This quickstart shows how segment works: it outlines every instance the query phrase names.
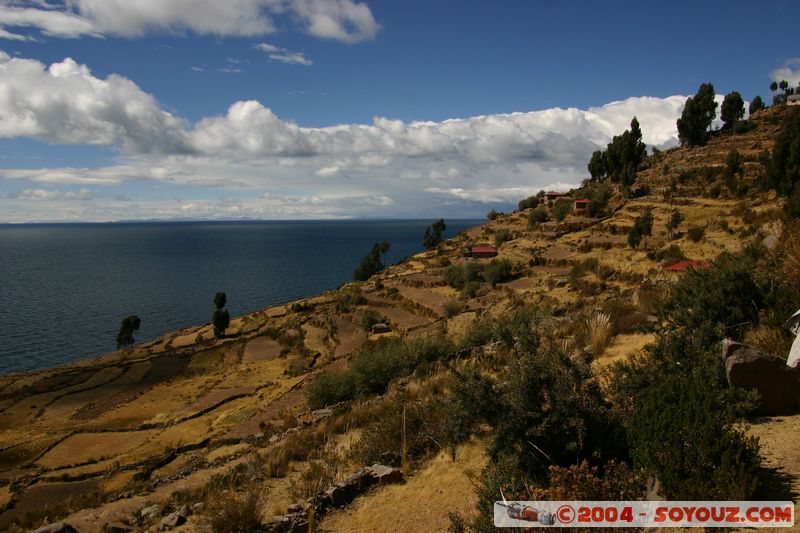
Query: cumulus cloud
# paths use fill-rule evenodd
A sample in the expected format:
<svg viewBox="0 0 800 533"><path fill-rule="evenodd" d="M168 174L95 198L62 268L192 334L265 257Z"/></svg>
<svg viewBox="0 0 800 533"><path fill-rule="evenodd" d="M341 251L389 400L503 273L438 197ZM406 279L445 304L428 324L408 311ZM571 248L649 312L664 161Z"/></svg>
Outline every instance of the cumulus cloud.
<svg viewBox="0 0 800 533"><path fill-rule="evenodd" d="M9 31L8 28L35 28L48 37L73 38L84 36L119 36L131 38L150 33L178 33L187 32L224 36L253 36L270 34L276 31L276 16L288 15L290 19L298 22L307 33L319 37L354 43L374 38L380 28L367 5L349 0L73 0L58 4L37 3L36 7L20 7L7 0L0 1L0 38L22 39L27 37Z"/></svg>
<svg viewBox="0 0 800 533"><path fill-rule="evenodd" d="M586 164L593 150L604 147L616 135L628 128L632 117L638 116L646 143L663 148L677 144L676 122L687 97L678 95L665 98L634 97L587 109L559 108L432 121L409 122L378 116L368 123L309 128L281 118L258 100L234 102L225 113L200 119L193 124L171 114L132 81L119 76L97 77L85 66L68 59L48 66L33 60L10 57L0 51L0 137L25 136L56 143L105 145L120 149L117 164L98 168L0 168L0 180L15 181L15 190L68 186L113 189L86 202L79 213L72 201L69 212L87 218L163 218L182 213L196 217L232 217L235 206L239 215L258 218L323 218L380 214L384 216L472 216L488 204L511 204L542 189L566 189L580 183L587 173ZM149 200L112 201L116 186L135 181L137 190L150 189ZM188 199L179 207L151 199L165 196L164 188L178 196L195 194L203 200ZM242 203L234 204L207 200L215 190ZM0 211L15 211L8 202L23 205L24 199L4 197ZM65 195L51 201L69 202ZM129 216L116 216L124 208Z"/></svg>
<svg viewBox="0 0 800 533"><path fill-rule="evenodd" d="M253 47L264 52L265 52L270 60L288 64L296 64L305 66L309 66L314 63L301 52L294 52L290 50L272 45L267 43L259 43Z"/></svg>
<svg viewBox="0 0 800 533"><path fill-rule="evenodd" d="M16 58L0 53L0 137L25 136L64 144L86 144L117 145L130 152L187 151L184 128L181 120L162 109L153 96L144 92L134 83L126 78L113 74L104 79L94 77L88 67L79 64L69 58L48 67L35 60Z"/></svg>
<svg viewBox="0 0 800 533"><path fill-rule="evenodd" d="M797 87L800 83L800 58L792 58L785 61L782 67L774 70L770 73L770 78L775 81L778 82L785 80L789 83L791 87Z"/></svg>

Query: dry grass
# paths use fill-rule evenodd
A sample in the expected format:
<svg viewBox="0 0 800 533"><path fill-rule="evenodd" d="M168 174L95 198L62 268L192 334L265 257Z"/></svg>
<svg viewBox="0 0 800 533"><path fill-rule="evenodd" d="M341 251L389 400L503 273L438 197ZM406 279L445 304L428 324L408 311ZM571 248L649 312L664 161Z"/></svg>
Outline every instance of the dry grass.
<svg viewBox="0 0 800 533"><path fill-rule="evenodd" d="M612 327L610 316L607 313L597 312L587 319L586 325L589 341L594 357L600 357L605 350L611 337Z"/></svg>
<svg viewBox="0 0 800 533"><path fill-rule="evenodd" d="M265 495L263 489L249 484L242 490L237 490L236 486L232 484L229 488L209 493L204 504L204 518L214 533L248 533L259 529L262 522L262 508Z"/></svg>
<svg viewBox="0 0 800 533"><path fill-rule="evenodd" d="M474 510L477 501L472 484L467 473L480 471L485 464L485 443L473 442L459 447L454 462L448 452L442 452L433 459L417 474L411 477L406 484L384 486L359 499L345 510L332 513L321 521L319 530L326 532L389 532L446 531L449 526L448 512L465 514Z"/></svg>

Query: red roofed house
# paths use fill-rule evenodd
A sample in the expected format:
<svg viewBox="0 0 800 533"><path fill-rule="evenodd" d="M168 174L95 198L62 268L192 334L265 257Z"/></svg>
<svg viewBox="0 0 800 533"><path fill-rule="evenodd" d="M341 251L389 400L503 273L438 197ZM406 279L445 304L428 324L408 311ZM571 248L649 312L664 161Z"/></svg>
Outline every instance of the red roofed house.
<svg viewBox="0 0 800 533"><path fill-rule="evenodd" d="M574 201L574 210L576 213L583 212L588 208L590 201L591 200L585 199L578 199Z"/></svg>
<svg viewBox="0 0 800 533"><path fill-rule="evenodd" d="M663 269L677 272L681 272L691 268L700 269L709 268L713 267L711 263L707 261L693 260L684 260L664 267Z"/></svg>
<svg viewBox="0 0 800 533"><path fill-rule="evenodd" d="M478 246L473 246L465 256L475 258L488 258L497 256L497 248L489 245L476 245Z"/></svg>

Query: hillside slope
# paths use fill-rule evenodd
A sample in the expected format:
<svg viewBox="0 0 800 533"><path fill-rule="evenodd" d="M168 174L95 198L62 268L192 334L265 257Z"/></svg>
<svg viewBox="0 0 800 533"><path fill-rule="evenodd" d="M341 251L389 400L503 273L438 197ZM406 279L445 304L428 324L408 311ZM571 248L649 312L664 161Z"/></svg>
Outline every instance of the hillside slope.
<svg viewBox="0 0 800 533"><path fill-rule="evenodd" d="M126 350L52 370L0 376L0 529L32 526L63 516L81 531L99 531L105 524L123 521L141 530L152 525L136 513L149 505L162 504L163 514L178 504L204 502L211 483L229 482L234 492L243 474L266 495L258 503L265 516L284 514L289 507L360 467L365 443L361 434L375 417L393 416L392 394L333 410L312 411L307 404L307 387L320 372L345 368L365 344L382 337L425 338L440 334L459 341L481 317L504 317L519 309L536 308L549 315L548 327L567 352L587 354L598 376L609 363L637 354L659 329L657 311L666 291L682 274L664 267L683 259L703 263L742 249L746 244L780 232L781 198L753 190L739 198L725 187L720 172L732 147L745 158L742 182L753 182L763 170L757 158L773 145L782 110L770 109L753 118L756 128L746 133L716 135L705 148L671 150L649 158L638 178L650 191L637 199L612 196L607 215L600 218L569 215L563 221L529 225L530 209L503 215L387 269L366 283L350 283L332 292L234 319L224 339L215 339L209 325L188 328ZM445 453L422 455L414 461L407 486L384 488L348 510L335 512L320 521L323 530L363 530L367 513L411 520L421 499L470 502L464 469L479 470L483 460L482 446L473 442L461 450L467 459L447 466ZM510 261L512 275L496 284L480 283L466 291L448 284L448 271L453 265L488 264L490 259L464 259L463 252L469 244L499 242L498 259ZM770 461L783 463L790 485L797 487L800 465L780 452L796 421L791 417L753 426ZM393 384L389 391L422 402L448 388L448 369L440 367ZM636 250L627 244L627 232L646 209L653 213L653 231ZM607 316L608 328L601 340L586 327L589 320L599 314ZM389 324L390 333L371 334L363 327L366 316ZM204 530L210 525L199 506L184 530ZM676 209L684 221L672 232L666 226ZM436 530L443 526L441 515L427 524Z"/></svg>

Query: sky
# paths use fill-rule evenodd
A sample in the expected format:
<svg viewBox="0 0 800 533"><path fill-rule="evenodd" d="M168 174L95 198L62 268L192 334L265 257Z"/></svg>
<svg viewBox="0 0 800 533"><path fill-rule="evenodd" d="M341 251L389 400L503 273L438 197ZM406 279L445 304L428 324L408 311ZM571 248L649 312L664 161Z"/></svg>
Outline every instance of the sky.
<svg viewBox="0 0 800 533"><path fill-rule="evenodd" d="M772 79L800 84L800 51L793 36L800 18L800 2L786 0L661 2L518 0L493 1L281 0L0 0L0 223L191 219L478 218L492 209L511 210L518 201L543 189L566 190L589 176L585 167L592 152L626 129L636 115L648 146L664 148L678 144L675 122L685 102L704 81L713 83L719 99L735 89L748 101L757 94L770 103Z"/></svg>

